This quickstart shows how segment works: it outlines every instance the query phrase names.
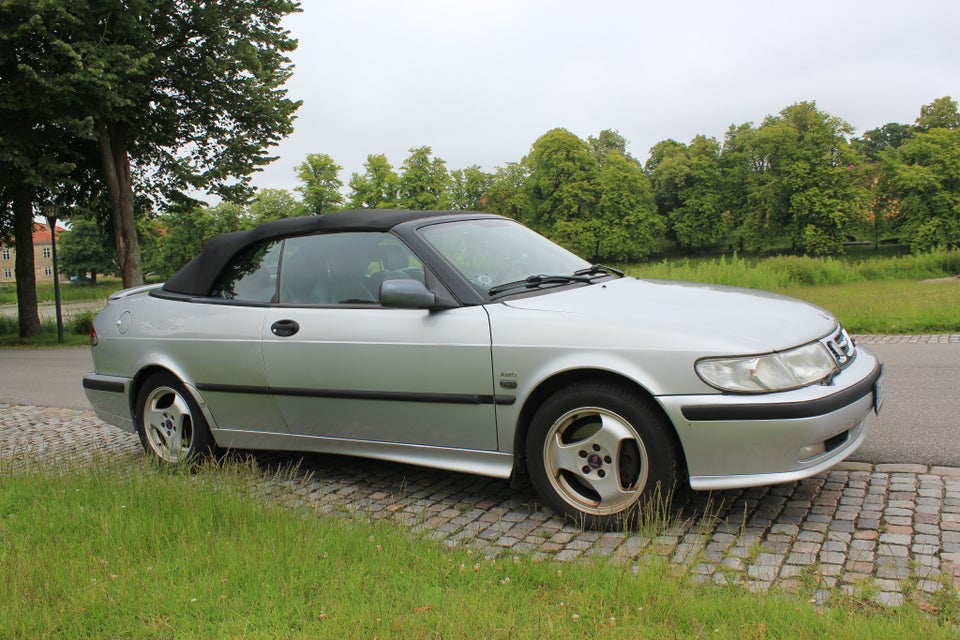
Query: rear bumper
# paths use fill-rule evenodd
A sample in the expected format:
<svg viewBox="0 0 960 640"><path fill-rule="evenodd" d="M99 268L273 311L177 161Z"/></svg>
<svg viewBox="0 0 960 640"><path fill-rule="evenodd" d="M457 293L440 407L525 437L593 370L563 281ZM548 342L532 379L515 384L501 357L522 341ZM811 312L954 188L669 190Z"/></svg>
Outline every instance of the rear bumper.
<svg viewBox="0 0 960 640"><path fill-rule="evenodd" d="M82 383L84 391L98 418L131 433L135 432L135 426L132 416L130 401L130 386L133 381L129 378L103 375L91 373L85 376Z"/></svg>
<svg viewBox="0 0 960 640"><path fill-rule="evenodd" d="M796 481L816 474L838 463L853 453L867 437L867 415L879 410L882 366L869 351L860 347L856 360L829 385L809 387L788 392L750 396L734 395L675 396L658 398L676 427L683 447L692 488L698 490L729 489Z"/></svg>

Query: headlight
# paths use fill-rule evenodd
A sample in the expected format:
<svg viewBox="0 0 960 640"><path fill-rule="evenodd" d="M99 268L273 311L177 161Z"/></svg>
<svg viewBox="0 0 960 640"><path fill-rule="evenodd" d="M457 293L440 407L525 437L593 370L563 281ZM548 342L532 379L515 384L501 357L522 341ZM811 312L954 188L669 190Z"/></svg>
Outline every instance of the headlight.
<svg viewBox="0 0 960 640"><path fill-rule="evenodd" d="M723 391L746 393L757 393L789 390L820 382L836 373L837 369L835 361L819 341L785 352L755 356L705 359L696 363L696 372L706 383Z"/></svg>

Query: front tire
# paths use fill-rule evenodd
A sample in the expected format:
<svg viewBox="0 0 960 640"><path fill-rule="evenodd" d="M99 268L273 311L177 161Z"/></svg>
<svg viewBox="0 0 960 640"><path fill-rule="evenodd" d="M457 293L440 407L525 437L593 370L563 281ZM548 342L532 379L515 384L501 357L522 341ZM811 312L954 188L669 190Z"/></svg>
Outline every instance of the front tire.
<svg viewBox="0 0 960 640"><path fill-rule="evenodd" d="M137 397L137 432L145 451L164 462L174 464L212 455L216 447L208 425L198 405L179 379L171 374L164 372L151 375L142 386Z"/></svg>
<svg viewBox="0 0 960 640"><path fill-rule="evenodd" d="M673 493L680 476L679 458L672 434L672 427L652 403L624 385L587 381L563 388L548 398L536 412L527 436L527 464L533 486L549 506L569 519L590 528L606 530L633 526L639 510L658 500L665 500Z"/></svg>

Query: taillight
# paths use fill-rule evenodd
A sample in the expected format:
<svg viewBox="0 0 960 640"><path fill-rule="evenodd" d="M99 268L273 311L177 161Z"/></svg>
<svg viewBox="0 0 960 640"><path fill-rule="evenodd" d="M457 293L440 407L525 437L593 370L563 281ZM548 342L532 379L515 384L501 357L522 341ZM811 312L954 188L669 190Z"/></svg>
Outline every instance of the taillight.
<svg viewBox="0 0 960 640"><path fill-rule="evenodd" d="M94 326L91 321L89 333L90 343L91 346L97 346L98 342L98 337Z"/></svg>

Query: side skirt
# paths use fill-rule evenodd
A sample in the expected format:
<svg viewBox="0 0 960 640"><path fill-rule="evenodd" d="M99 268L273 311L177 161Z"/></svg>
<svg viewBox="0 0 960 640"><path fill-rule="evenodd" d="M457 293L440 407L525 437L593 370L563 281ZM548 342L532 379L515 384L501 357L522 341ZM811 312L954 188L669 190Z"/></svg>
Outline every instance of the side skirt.
<svg viewBox="0 0 960 640"><path fill-rule="evenodd" d="M223 429L211 429L219 448L314 452L355 456L396 462L471 474L507 479L511 477L514 466L514 457L512 453L433 447L406 444L329 438L315 436L284 434Z"/></svg>

